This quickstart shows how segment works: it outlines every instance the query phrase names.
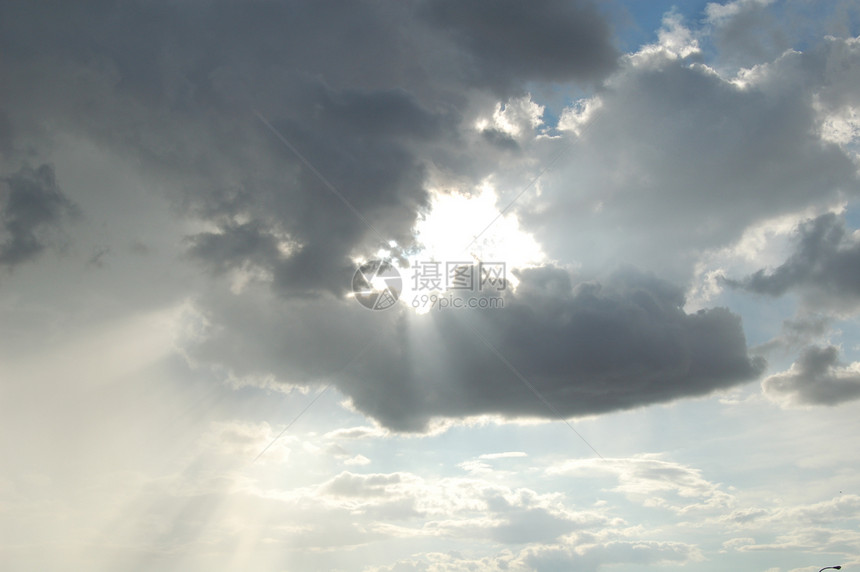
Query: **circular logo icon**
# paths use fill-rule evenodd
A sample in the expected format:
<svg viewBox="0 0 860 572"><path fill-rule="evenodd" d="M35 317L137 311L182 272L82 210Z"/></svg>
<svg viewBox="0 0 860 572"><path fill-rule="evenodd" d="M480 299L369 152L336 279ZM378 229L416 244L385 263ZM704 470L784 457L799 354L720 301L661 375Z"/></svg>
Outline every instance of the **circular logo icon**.
<svg viewBox="0 0 860 572"><path fill-rule="evenodd" d="M366 262L357 269L352 279L352 290L357 301L363 306L372 310L384 310L394 305L399 298L402 288L402 280L397 268L387 261L377 259Z"/></svg>

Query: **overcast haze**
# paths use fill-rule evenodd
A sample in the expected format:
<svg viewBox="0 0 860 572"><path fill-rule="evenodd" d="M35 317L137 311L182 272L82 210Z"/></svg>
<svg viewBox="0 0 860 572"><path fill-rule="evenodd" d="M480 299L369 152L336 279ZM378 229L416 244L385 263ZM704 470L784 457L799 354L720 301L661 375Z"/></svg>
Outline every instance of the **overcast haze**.
<svg viewBox="0 0 860 572"><path fill-rule="evenodd" d="M0 569L19 571L357 571L361 572L741 570L815 572L825 566L860 567L860 125L860 5L850 0L620 1L552 0L261 1L3 2L0 8ZM381 258L398 268L404 290L388 309L367 310L353 290L355 269ZM448 267L475 272L471 289L448 284ZM432 265L441 265L443 284L428 287Z"/></svg>

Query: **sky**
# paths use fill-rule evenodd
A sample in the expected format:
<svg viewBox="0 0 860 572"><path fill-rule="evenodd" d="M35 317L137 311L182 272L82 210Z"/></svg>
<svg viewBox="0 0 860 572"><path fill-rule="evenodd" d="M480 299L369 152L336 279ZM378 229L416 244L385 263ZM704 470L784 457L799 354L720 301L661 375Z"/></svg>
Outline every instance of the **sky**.
<svg viewBox="0 0 860 572"><path fill-rule="evenodd" d="M7 571L129 571L586 572L703 571L815 572L828 565L860 570L860 156L860 4L845 0L640 1L542 0L170 1L10 2L0 5L0 567Z"/></svg>

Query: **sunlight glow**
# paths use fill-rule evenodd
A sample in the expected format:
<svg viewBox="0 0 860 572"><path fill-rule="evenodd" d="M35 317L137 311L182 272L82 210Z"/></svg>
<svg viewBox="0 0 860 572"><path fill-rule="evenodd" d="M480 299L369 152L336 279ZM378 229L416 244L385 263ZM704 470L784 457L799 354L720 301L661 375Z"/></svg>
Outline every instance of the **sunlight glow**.
<svg viewBox="0 0 860 572"><path fill-rule="evenodd" d="M410 269L402 269L404 292L407 296L419 293L414 287L412 276L413 268L426 262L452 263L474 264L480 261L487 263L504 263L510 288L516 286L517 282L511 271L515 268L534 266L547 260L539 244L532 235L521 229L515 215L511 213L500 216L497 193L489 181L485 181L474 193L433 191L430 211L420 219L414 229L419 249L408 257Z"/></svg>
<svg viewBox="0 0 860 572"><path fill-rule="evenodd" d="M475 194L435 192L431 200L431 211L421 218L415 228L416 236L422 249L411 260L469 261L480 260L506 262L510 268L535 265L545 260L545 256L540 246L532 236L521 229L515 215L509 213L493 221L499 216L498 199L495 189L486 181ZM475 240L473 239L493 222L491 226Z"/></svg>

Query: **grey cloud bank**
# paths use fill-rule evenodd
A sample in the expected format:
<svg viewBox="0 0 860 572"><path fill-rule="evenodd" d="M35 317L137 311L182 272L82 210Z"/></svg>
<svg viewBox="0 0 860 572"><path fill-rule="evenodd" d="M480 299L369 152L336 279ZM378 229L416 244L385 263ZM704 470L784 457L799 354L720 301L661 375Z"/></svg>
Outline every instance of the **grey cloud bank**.
<svg viewBox="0 0 860 572"><path fill-rule="evenodd" d="M359 410L398 430L423 430L431 418L494 414L510 417L552 415L474 336L476 329L567 416L595 414L702 395L755 379L765 364L749 356L739 316L722 307L688 315L683 292L699 252L729 244L759 219L856 193L856 169L845 149L819 140L814 95L839 105L828 70L838 62L857 73L856 47L846 40L831 39L807 53L790 53L753 71L739 85L702 64L698 52L684 47L679 24L667 23L659 44L620 58L609 25L594 2L466 3L431 0L400 3L309 3L109 4L97 12L75 4L3 4L2 48L9 54L8 81L2 88L7 171L14 171L32 150L47 156L58 138L70 134L109 148L136 165L148 190L165 198L189 230L174 254L203 268L211 279L205 291L187 293L208 328L185 348L196 364L218 366L251 384L266 379L317 386L330 377ZM522 283L497 313L418 317L399 310L386 316L361 316L344 301L357 256L369 256L389 239L398 242L400 256L415 246L414 225L429 206L432 180L470 193L486 177L497 176L505 200L570 140L572 147L561 167L542 180L540 189L512 209L558 263L582 265L575 278L553 265L521 271ZM600 113L578 119L587 130L578 138L569 130L534 137L529 147L498 129L479 132L472 122L492 104L521 98L534 83L589 88ZM7 219L9 261L43 244L30 229L58 223L72 204L55 191L42 219ZM277 135L254 116L258 111ZM611 272L632 264L640 270Z"/></svg>
<svg viewBox="0 0 860 572"><path fill-rule="evenodd" d="M723 308L685 314L683 291L667 282L633 271L619 272L604 283L591 281L575 283L567 271L552 266L520 271L520 287L506 298L504 311L437 313L418 317L408 310L368 313L353 303L316 302L314 308L271 310L261 300L252 304L228 298L208 306L216 309L208 318L217 326L190 353L203 363L214 361L232 367L237 377L264 378L269 373L295 383L331 378L358 409L396 430L422 431L431 419L496 414L509 418L554 416L484 344L483 337L566 416L578 416L629 408L705 394L753 379L763 371L764 361L748 356L739 317Z"/></svg>

